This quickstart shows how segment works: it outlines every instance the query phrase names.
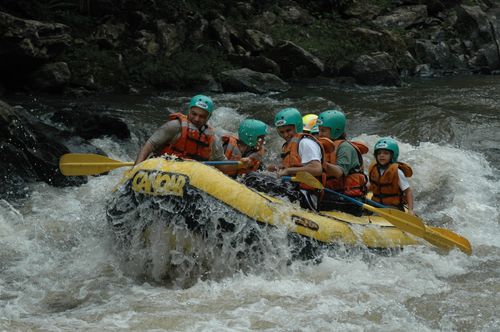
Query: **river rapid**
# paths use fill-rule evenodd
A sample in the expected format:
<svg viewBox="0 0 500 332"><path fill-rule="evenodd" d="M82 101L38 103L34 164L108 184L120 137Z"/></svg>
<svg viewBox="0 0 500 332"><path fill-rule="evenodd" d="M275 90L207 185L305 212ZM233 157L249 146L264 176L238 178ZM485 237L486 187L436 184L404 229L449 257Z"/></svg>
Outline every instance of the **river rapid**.
<svg viewBox="0 0 500 332"><path fill-rule="evenodd" d="M0 331L100 331L121 330L144 331L324 331L331 330L354 331L498 331L500 324L500 206L500 78L496 76L470 76L450 78L410 81L400 88L368 88L339 86L327 81L302 82L286 93L263 96L248 94L227 94L213 95L217 108L210 121L221 132L235 132L241 119L252 116L271 124L275 113L283 107L298 107L304 113L317 113L338 106L348 115L348 137L363 141L371 147L380 137L391 135L397 139L401 150L399 159L412 165L415 175L409 180L415 192L416 211L428 224L447 228L468 238L474 248L470 257L456 249L446 254L429 245L409 247L391 256L362 249L350 251L340 246L341 253L326 250L320 262L297 261L275 264L273 259L264 260L257 269L227 271L216 278L200 278L186 286L164 284L146 276L139 276L121 263L105 215L106 201L124 171L119 169L104 176L90 178L89 182L79 187L56 188L37 182L29 188L30 198L13 201L0 200ZM86 101L111 105L114 113L128 123L133 133L132 142L121 142L110 138L96 139L92 142L114 158L125 161L132 160L146 137L172 112L182 109L191 94L166 94L152 97L132 96L111 96L96 98ZM273 129L266 145L269 151L268 161L275 159L283 142ZM54 100L40 100L40 103L54 103ZM288 250L284 238L282 251ZM371 151L366 157L367 162L372 159ZM217 264L224 264L224 256Z"/></svg>

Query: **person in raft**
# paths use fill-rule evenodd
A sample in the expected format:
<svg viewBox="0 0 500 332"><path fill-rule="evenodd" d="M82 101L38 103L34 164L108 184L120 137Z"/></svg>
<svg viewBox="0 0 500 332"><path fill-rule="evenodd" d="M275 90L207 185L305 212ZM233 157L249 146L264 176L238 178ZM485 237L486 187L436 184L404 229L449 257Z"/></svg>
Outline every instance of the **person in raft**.
<svg viewBox="0 0 500 332"><path fill-rule="evenodd" d="M241 161L242 165L236 170L226 173L229 175L235 176L237 175L259 170L261 167L262 160L265 153L264 145L265 137L268 133L268 127L264 122L254 119L246 119L240 124L237 137L233 135L222 135L222 141L225 155L228 160L234 160Z"/></svg>
<svg viewBox="0 0 500 332"><path fill-rule="evenodd" d="M326 174L326 180L325 187L363 202L367 191L367 178L364 172L363 157L361 156L369 151L368 147L362 143L348 140L346 138L346 118L343 112L335 109L323 111L318 117L317 122L319 129L319 135L318 139L324 148L325 154L325 160L324 167ZM358 205L354 204L331 192L324 192L320 204L320 210L337 210L350 213L356 215L362 215L362 209Z"/></svg>
<svg viewBox="0 0 500 332"><path fill-rule="evenodd" d="M186 159L192 159L200 161L220 161L227 160L225 156L221 140L215 134L215 130L207 123L214 109L214 103L210 97L203 95L197 95L192 97L189 103L188 112L187 116L181 113L175 113L170 115L167 122L157 129L140 150L135 161L135 164L142 162L152 154L159 156L167 154ZM237 165L217 165L218 169L225 173L230 173L242 166L241 163Z"/></svg>
<svg viewBox="0 0 500 332"><path fill-rule="evenodd" d="M317 136L319 133L319 129L316 123L317 121L318 115L314 114L307 114L302 117L303 123L303 132L306 133L313 134L311 135Z"/></svg>
<svg viewBox="0 0 500 332"><path fill-rule="evenodd" d="M375 161L369 167L369 189L373 192L373 196L372 200L385 205L391 206L404 211L406 203L408 213L414 215L413 206L414 208L413 192L408 182L407 178L412 176L413 172L411 168L408 164L402 162L398 162L399 152L399 148L397 142L391 138L388 137L378 140L374 147L374 153Z"/></svg>
<svg viewBox="0 0 500 332"><path fill-rule="evenodd" d="M282 176L292 176L301 171L308 172L315 176L319 177L323 174L322 167L322 149L315 137L309 134L303 133L303 123L301 113L295 108L286 108L279 111L275 116L274 123L279 135L285 140L280 157L281 161L281 165L269 165L266 170L274 173L274 174L255 172L248 173L242 180L245 185L270 195L287 199L292 202L299 202L300 206L312 210L317 210L317 204L319 191L315 189L300 184L296 182L284 181L275 175Z"/></svg>
<svg viewBox="0 0 500 332"><path fill-rule="evenodd" d="M282 147L281 160L282 158L282 165L276 169L279 176L294 176L298 172L307 172L316 177L320 181L322 181L323 175L323 150L321 145L313 135L303 132L303 121L300 112L295 108L285 108L277 113L274 120L274 124L277 129L278 133L285 141ZM300 206L313 210L317 210L318 206L318 190L308 187L303 184L295 184L297 190L300 194Z"/></svg>

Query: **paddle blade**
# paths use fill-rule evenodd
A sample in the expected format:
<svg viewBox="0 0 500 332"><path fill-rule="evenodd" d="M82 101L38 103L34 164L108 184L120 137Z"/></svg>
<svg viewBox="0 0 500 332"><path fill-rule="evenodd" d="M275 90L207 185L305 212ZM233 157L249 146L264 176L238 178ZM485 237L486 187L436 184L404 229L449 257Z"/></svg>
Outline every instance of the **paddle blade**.
<svg viewBox="0 0 500 332"><path fill-rule="evenodd" d="M291 178L291 181L295 182L299 182L307 185L313 188L320 189L321 191L324 187L321 182L308 172L297 172L295 176Z"/></svg>
<svg viewBox="0 0 500 332"><path fill-rule="evenodd" d="M101 174L120 167L127 166L133 166L134 162L123 162L111 159L105 156L94 154L83 154L74 153L70 154L66 154L61 157L59 163L59 167L62 174L66 176L96 175Z"/></svg>
<svg viewBox="0 0 500 332"><path fill-rule="evenodd" d="M426 226L419 217L413 216L399 210L388 208L377 208L363 203L363 207L384 217L388 221L396 227L406 232L419 237L423 238L426 233Z"/></svg>
<svg viewBox="0 0 500 332"><path fill-rule="evenodd" d="M427 226L427 231L425 234L424 239L430 243L435 245L441 248L450 250L456 247L468 255L472 255L472 249L469 241L465 238L447 229Z"/></svg>

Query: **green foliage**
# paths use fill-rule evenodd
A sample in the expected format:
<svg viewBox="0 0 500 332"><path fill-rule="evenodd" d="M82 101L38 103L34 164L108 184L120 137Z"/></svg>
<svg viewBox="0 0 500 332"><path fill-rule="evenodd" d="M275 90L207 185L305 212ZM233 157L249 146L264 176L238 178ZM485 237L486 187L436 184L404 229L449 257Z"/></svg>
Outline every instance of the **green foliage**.
<svg viewBox="0 0 500 332"><path fill-rule="evenodd" d="M130 56L125 60L131 80L138 83L144 83L152 85L156 87L164 87L178 89L190 87L205 81L209 75L232 68L221 53L211 48L204 48L202 53L187 49L177 52L168 58L156 56L134 55Z"/></svg>
<svg viewBox="0 0 500 332"><path fill-rule="evenodd" d="M288 24L273 27L270 33L275 40L288 40L311 52L323 60L328 67L334 70L338 69L361 54L365 54L377 51L386 51L393 54L403 53L406 48L402 39L399 37L400 31L394 31L392 37L385 35L381 37L374 37L354 32L354 27L348 26L336 19L336 17L317 19L314 24L307 27Z"/></svg>

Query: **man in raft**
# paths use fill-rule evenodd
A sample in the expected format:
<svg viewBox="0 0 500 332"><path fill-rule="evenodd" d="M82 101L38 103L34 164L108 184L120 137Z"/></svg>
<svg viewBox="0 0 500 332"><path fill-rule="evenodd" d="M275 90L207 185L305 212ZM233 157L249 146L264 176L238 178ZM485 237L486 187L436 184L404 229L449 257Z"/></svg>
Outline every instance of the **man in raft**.
<svg viewBox="0 0 500 332"><path fill-rule="evenodd" d="M150 154L161 155L167 154L176 156L180 158L202 161L219 161L226 160L221 141L215 134L215 130L207 123L214 109L214 103L210 97L203 95L195 95L190 101L187 116L181 113L175 113L170 115L167 122L157 129L140 150L134 164L137 164L145 160ZM234 165L217 166L222 172L230 172L238 167Z"/></svg>

